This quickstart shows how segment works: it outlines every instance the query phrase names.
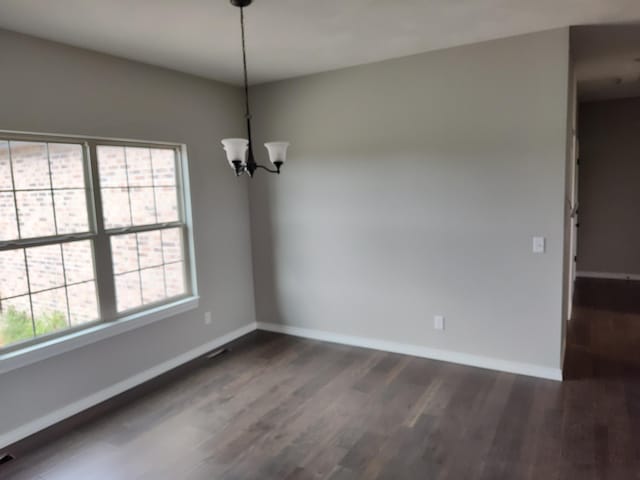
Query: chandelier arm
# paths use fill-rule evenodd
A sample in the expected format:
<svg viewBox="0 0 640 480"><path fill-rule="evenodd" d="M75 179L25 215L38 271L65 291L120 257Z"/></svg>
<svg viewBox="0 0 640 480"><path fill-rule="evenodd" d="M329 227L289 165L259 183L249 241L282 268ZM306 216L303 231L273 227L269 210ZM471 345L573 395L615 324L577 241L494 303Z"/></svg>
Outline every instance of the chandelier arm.
<svg viewBox="0 0 640 480"><path fill-rule="evenodd" d="M277 170L273 169L269 169L269 168L262 165L256 164L256 168L260 168L265 170L268 172L278 174L280 173L279 169Z"/></svg>

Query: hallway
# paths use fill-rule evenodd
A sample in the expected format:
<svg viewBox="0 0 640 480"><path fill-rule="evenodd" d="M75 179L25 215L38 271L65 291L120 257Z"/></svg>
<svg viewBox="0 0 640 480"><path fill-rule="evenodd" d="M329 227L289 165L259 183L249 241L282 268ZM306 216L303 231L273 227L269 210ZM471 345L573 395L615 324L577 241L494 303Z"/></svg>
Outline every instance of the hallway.
<svg viewBox="0 0 640 480"><path fill-rule="evenodd" d="M573 317L568 326L567 347L564 372L566 380L571 380L595 378L620 381L627 385L627 390L640 380L640 281L631 281L584 278L578 278L576 282Z"/></svg>

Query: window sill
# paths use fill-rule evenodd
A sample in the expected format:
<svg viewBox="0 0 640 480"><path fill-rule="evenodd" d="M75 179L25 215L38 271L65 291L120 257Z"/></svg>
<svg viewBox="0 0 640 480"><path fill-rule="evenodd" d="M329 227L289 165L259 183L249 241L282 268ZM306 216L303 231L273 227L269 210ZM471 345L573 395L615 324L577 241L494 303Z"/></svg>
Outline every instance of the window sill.
<svg viewBox="0 0 640 480"><path fill-rule="evenodd" d="M8 372L97 342L194 309L199 306L199 297L193 296L147 310L133 314L115 321L101 324L60 337L4 354L0 354L0 374Z"/></svg>

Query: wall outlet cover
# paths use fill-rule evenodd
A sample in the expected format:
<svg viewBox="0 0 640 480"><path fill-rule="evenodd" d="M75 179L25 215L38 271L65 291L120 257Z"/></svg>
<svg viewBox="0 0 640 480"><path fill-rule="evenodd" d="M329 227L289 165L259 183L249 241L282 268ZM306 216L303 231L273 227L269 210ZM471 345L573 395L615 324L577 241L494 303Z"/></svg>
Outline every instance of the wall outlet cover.
<svg viewBox="0 0 640 480"><path fill-rule="evenodd" d="M546 245L545 246L545 242L546 244L545 237L536 236L538 237L533 237L533 246L532 244L533 253L544 253Z"/></svg>

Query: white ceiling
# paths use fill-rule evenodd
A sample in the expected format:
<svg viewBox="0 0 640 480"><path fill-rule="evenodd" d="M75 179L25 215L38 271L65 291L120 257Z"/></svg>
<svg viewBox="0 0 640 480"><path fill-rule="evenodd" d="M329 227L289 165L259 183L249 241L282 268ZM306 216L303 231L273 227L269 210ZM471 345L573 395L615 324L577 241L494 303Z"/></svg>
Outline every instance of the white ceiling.
<svg viewBox="0 0 640 480"><path fill-rule="evenodd" d="M609 26L592 26L575 28L572 32L572 54L575 64L575 70L578 83L578 93L581 100L586 101L621 98L640 96L640 24L635 25Z"/></svg>
<svg viewBox="0 0 640 480"><path fill-rule="evenodd" d="M313 73L458 45L571 25L640 20L640 0L256 0L246 11L250 76L255 83ZM222 0L0 0L0 27L52 40L233 83L241 81L239 41L238 10Z"/></svg>

